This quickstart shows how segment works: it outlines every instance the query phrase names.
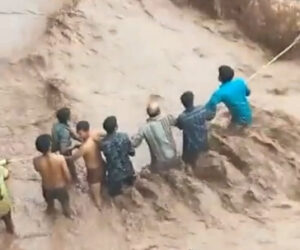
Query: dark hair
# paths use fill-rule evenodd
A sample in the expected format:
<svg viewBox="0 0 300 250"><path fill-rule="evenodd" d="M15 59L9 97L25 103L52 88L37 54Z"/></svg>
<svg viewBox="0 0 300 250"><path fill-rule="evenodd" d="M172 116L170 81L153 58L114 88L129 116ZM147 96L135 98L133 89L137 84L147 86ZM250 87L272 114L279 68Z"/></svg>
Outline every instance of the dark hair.
<svg viewBox="0 0 300 250"><path fill-rule="evenodd" d="M193 106L194 104L194 96L193 92L189 91L185 92L181 95L181 101L185 108L188 108Z"/></svg>
<svg viewBox="0 0 300 250"><path fill-rule="evenodd" d="M232 80L234 76L234 71L231 67L224 65L223 65L219 67L219 80L223 83L225 83Z"/></svg>
<svg viewBox="0 0 300 250"><path fill-rule="evenodd" d="M48 134L44 134L39 136L38 136L35 143L36 147L37 150L43 154L46 154L49 150L51 146L51 143L52 139L50 135Z"/></svg>
<svg viewBox="0 0 300 250"><path fill-rule="evenodd" d="M76 126L76 130L79 131L85 131L85 132L89 131L90 127L89 122L85 121L79 121Z"/></svg>
<svg viewBox="0 0 300 250"><path fill-rule="evenodd" d="M62 108L58 110L56 114L56 116L59 122L62 123L66 124L70 118L71 113L69 108Z"/></svg>
<svg viewBox="0 0 300 250"><path fill-rule="evenodd" d="M103 127L106 131L109 134L113 133L117 127L117 120L115 116L110 116L106 118L103 123Z"/></svg>

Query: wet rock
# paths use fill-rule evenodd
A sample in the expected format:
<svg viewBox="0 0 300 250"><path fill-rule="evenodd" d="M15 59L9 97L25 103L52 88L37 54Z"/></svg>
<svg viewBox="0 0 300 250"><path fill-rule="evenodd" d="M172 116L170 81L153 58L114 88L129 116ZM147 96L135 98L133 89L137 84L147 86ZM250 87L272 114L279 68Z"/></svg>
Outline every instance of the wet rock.
<svg viewBox="0 0 300 250"><path fill-rule="evenodd" d="M197 177L202 180L212 181L226 183L227 181L227 174L226 169L224 165L224 158L227 159L224 157L222 160L222 156L215 152L212 151L208 153L201 156L199 160L198 159L197 164L194 169L194 172Z"/></svg>
<svg viewBox="0 0 300 250"><path fill-rule="evenodd" d="M140 178L136 181L135 186L138 191L142 196L143 197L147 199L157 200L160 192L157 186L156 186L152 183L149 181L147 181L147 179Z"/></svg>

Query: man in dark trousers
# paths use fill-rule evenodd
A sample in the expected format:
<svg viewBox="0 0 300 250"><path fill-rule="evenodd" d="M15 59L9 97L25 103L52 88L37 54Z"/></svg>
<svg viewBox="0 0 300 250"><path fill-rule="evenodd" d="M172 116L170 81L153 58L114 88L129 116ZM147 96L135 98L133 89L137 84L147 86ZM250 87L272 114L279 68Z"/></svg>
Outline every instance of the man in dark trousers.
<svg viewBox="0 0 300 250"><path fill-rule="evenodd" d="M71 112L69 108L63 108L58 110L56 114L58 122L53 125L52 132L52 152L55 152L59 151L62 155L67 156L71 156L72 154L72 150L76 147L72 146L72 139L74 139L78 141L80 141L79 139L71 129L69 125L69 123L71 116ZM78 177L76 171L76 167L73 160L67 159L67 164L72 177L73 182L78 182Z"/></svg>
<svg viewBox="0 0 300 250"><path fill-rule="evenodd" d="M214 116L214 112L208 112L205 107L198 106L194 106L194 94L189 91L184 93L181 97L181 101L186 110L180 114L177 120L177 127L183 131L183 155L182 157L184 162L193 166L194 166L198 158L199 154L208 151L208 134L206 122Z"/></svg>
<svg viewBox="0 0 300 250"><path fill-rule="evenodd" d="M109 194L112 196L116 196L122 193L124 187L128 186L132 186L135 180L135 172L130 157L135 155L135 151L127 134L123 133L117 132L118 126L116 117L112 116L106 118L103 124L103 127L107 133L107 134L101 142L100 145L101 151L103 152L106 159L107 183Z"/></svg>

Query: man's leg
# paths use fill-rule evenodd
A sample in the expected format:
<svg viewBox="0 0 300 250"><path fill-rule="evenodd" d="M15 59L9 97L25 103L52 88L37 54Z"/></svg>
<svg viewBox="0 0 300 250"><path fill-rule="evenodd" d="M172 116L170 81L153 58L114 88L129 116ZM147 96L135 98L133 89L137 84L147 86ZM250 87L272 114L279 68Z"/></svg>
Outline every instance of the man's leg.
<svg viewBox="0 0 300 250"><path fill-rule="evenodd" d="M108 189L110 196L114 197L120 195L122 192L122 181L109 181L108 184Z"/></svg>
<svg viewBox="0 0 300 250"><path fill-rule="evenodd" d="M89 184L92 198L96 206L100 211L101 209L101 203L102 205L101 198L101 183L99 182L97 183Z"/></svg>
<svg viewBox="0 0 300 250"><path fill-rule="evenodd" d="M6 227L6 231L11 234L14 234L14 227L11 215L11 212L8 213L8 214L2 217L2 219L4 222Z"/></svg>
<svg viewBox="0 0 300 250"><path fill-rule="evenodd" d="M76 167L74 161L68 159L67 161L67 165L69 170L72 177L72 180L76 183L80 182L79 181L78 176L76 171Z"/></svg>
<svg viewBox="0 0 300 250"><path fill-rule="evenodd" d="M47 204L47 213L53 213L55 210L54 203L54 199L51 194L51 191L49 190L47 190L43 188L43 196Z"/></svg>
<svg viewBox="0 0 300 250"><path fill-rule="evenodd" d="M61 204L63 212L63 213L67 218L71 218L72 213L71 211L70 204L70 200L69 195L67 189L68 188L62 188L57 190L57 198Z"/></svg>

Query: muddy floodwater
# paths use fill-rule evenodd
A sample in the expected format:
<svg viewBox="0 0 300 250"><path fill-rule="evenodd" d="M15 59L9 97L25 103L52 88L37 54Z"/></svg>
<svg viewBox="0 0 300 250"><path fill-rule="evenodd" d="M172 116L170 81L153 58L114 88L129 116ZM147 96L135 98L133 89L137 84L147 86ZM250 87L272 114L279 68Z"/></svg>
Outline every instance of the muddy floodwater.
<svg viewBox="0 0 300 250"><path fill-rule="evenodd" d="M20 54L24 55L24 52L33 46L45 31L46 24L48 15L62 6L64 0L2 0L0 3L0 32L1 36L0 45L0 57L2 60L13 56L20 56Z"/></svg>
<svg viewBox="0 0 300 250"><path fill-rule="evenodd" d="M101 130L103 121L107 115L117 115L120 131L133 135L146 120L145 107L150 97L159 101L163 113L179 114L183 110L179 97L185 90L193 90L196 104L204 104L218 86L217 75L218 65L229 64L234 68L237 75L246 79L258 70L272 58L270 51L247 38L233 21L212 18L193 6L177 5L171 0L80 0L61 9L64 0L0 0L0 58L5 66L1 68L0 87L0 157L7 157L14 160L9 166L11 174L8 186L14 200L13 217L16 229L15 238L5 234L4 226L0 222L0 250L239 250L298 250L300 243L299 225L300 213L299 195L300 179L300 84L299 60L284 60L277 62L265 70L249 83L252 93L250 100L253 105L254 115L254 127L242 135L230 135L225 128L228 121L226 110L221 106L217 117L209 126L211 150L195 169L173 170L162 176L152 173L142 168L149 163L149 150L144 142L133 159L135 169L140 175L136 186L117 199L112 201L104 192L103 210L100 214L89 198L85 169L82 160L76 163L81 185L70 187L71 204L75 217L73 221L64 218L58 205L56 213L50 217L45 212L46 206L41 193L41 180L32 165L32 158L38 155L34 145L35 138L42 133L49 133L55 118L55 110L66 105L72 109L72 124L80 120L89 120L93 129ZM180 152L182 137L181 132L174 127L174 133Z"/></svg>

